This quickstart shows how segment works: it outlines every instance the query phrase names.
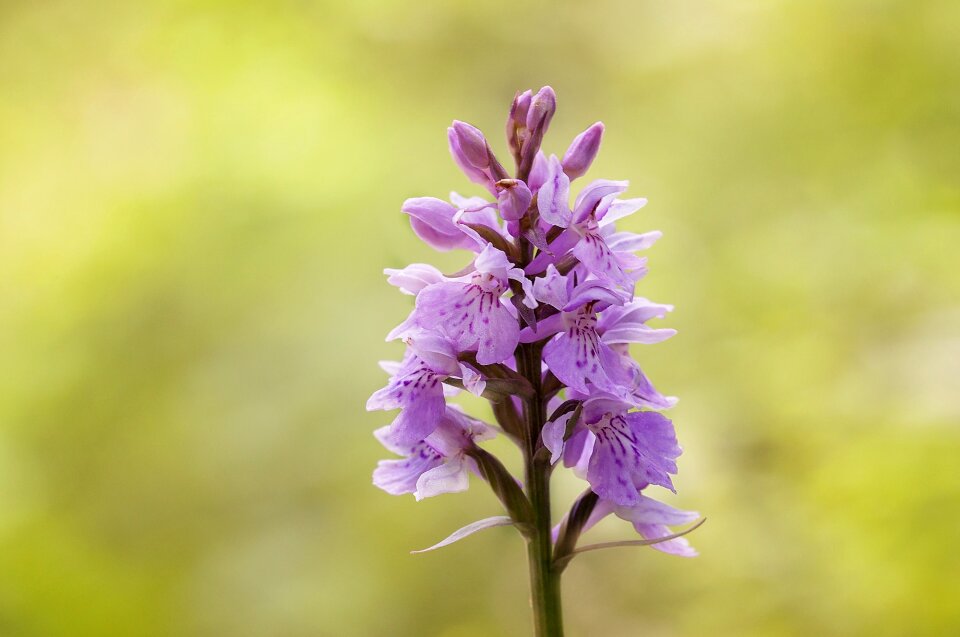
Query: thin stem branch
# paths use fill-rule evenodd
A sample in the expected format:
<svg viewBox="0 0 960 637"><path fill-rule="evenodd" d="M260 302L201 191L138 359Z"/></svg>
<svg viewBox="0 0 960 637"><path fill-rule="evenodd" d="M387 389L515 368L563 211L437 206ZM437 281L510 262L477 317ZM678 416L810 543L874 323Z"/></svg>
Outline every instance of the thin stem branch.
<svg viewBox="0 0 960 637"><path fill-rule="evenodd" d="M705 517L699 520L693 525L682 531L658 538L647 540L630 540L599 543L576 548L569 553L557 559L555 563L555 567L562 570L572 558L582 553L595 550L631 546L648 546L668 541L679 538L690 533L705 523L706 519Z"/></svg>

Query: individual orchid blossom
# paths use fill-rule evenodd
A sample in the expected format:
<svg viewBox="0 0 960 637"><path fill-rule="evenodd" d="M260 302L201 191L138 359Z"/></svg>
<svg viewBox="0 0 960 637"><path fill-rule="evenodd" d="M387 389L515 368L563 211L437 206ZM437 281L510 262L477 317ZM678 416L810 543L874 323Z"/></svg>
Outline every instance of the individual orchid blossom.
<svg viewBox="0 0 960 637"><path fill-rule="evenodd" d="M543 357L549 368L557 378L570 388L582 393L588 393L587 382L601 390L614 393L630 382L632 377L617 353L602 341L597 330L597 313L608 306L625 303L624 295L605 281L589 280L575 285L575 275L563 276L550 264L546 276L536 279L533 293L545 303L560 311L533 327L527 328L521 336L524 341L537 340L559 333L543 347Z"/></svg>
<svg viewBox="0 0 960 637"><path fill-rule="evenodd" d="M412 228L419 238L436 250L447 251L458 248L479 251L483 248L484 244L475 240L475 233L470 233L468 224L485 226L498 231L499 227L495 206L481 198L464 199L453 193L451 198L457 205L432 197L423 197L408 199L401 208L410 218Z"/></svg>
<svg viewBox="0 0 960 637"><path fill-rule="evenodd" d="M476 258L473 272L462 280L448 280L429 285L420 290L413 312L407 321L392 332L388 338L400 337L410 330L434 329L450 338L461 351L476 351L479 364L499 363L511 355L516 347L520 330L513 306L501 298L509 289L510 280L518 281L524 291L523 304L532 309L537 305L531 284L520 269L513 266L502 252L489 245Z"/></svg>
<svg viewBox="0 0 960 637"><path fill-rule="evenodd" d="M454 376L459 376L464 386L480 396L487 384L475 369L457 360L453 345L443 337L421 332L415 336L409 334L405 340L409 348L406 357L386 387L374 393L367 402L367 410L388 410L400 408L401 412L390 426L390 438L398 444L406 445L423 440L438 427L446 406L442 381Z"/></svg>
<svg viewBox="0 0 960 637"><path fill-rule="evenodd" d="M675 509L650 497L650 491L661 488L673 491L680 449L672 421L658 411L672 406L677 399L660 394L631 355L630 345L659 343L677 332L647 323L664 317L674 308L635 296L635 288L648 271L648 259L635 253L649 248L662 236L657 230L639 234L616 228L616 223L645 206L645 198L622 198L628 182L597 179L586 184L570 204L571 182L587 174L598 153L605 127L597 121L575 138L561 158L540 148L556 110L556 95L551 87L517 93L506 121L507 144L517 170L511 176L501 163L481 130L458 120L447 130L451 156L469 180L485 188L487 196L450 195L448 202L431 196L409 199L401 206L418 238L439 251L464 250L470 263L459 272L446 275L433 266L420 263L384 270L389 283L414 300L409 317L388 334L388 340L401 340L407 349L401 363L382 363L391 380L368 399L368 410L400 410L391 422L374 433L384 446L401 457L381 461L373 473L374 484L390 494L414 494L416 500L467 489L471 473L488 483L506 513L477 519L420 553L444 547L481 530L512 524L527 540L536 636L562 636L559 578L569 560L582 552L626 544L650 545L663 552L687 557L697 554L682 536L697 525L675 533L670 527L694 522L699 514ZM550 477L559 467L566 467L589 485L554 529L551 517ZM643 539L578 547L581 534L610 513L630 523ZM524 475L515 477L484 445L496 429L520 448ZM489 400L496 427L475 419L451 402L462 389Z"/></svg>
<svg viewBox="0 0 960 637"><path fill-rule="evenodd" d="M612 396L599 396L585 400L580 421L564 445L562 452L566 466L572 467L588 480L593 491L602 499L629 506L639 501L639 491L651 484L674 490L670 475L677 472L676 460L682 451L678 444L671 421L656 411L630 411L632 405ZM553 458L561 454L554 437L551 450Z"/></svg>
<svg viewBox="0 0 960 637"><path fill-rule="evenodd" d="M587 185L577 197L573 209L569 208L570 179L564 171L564 166L555 155L548 160L545 182L538 192L538 209L541 219L552 226L563 230L525 269L528 274L540 274L550 262L556 262L569 252L597 276L628 288L646 272L625 249L615 252L607 240L610 232L601 230L617 220L634 213L646 204L646 198L619 200L617 196L625 191L628 185L626 181L597 180ZM616 237L620 241L633 237Z"/></svg>
<svg viewBox="0 0 960 637"><path fill-rule="evenodd" d="M477 442L488 440L496 436L493 429L478 420L471 418L454 405L448 405L436 429L423 440L410 444L400 444L392 437L389 425L378 430L373 433L388 450L405 457L401 459L380 461L374 473L374 484L390 494L397 495L413 492L417 500L445 493L451 493L466 490L468 486L468 473L480 474L476 462L465 453Z"/></svg>

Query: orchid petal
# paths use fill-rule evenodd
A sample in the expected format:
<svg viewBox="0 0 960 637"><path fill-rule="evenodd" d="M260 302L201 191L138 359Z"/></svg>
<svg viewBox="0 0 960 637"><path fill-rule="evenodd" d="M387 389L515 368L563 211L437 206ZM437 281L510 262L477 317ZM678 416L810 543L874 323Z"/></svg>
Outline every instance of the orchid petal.
<svg viewBox="0 0 960 637"><path fill-rule="evenodd" d="M468 474L462 461L458 456L440 465L430 469L422 473L416 483L415 499L419 501L425 498L447 493L461 492L467 490L469 485Z"/></svg>
<svg viewBox="0 0 960 637"><path fill-rule="evenodd" d="M524 343L532 343L549 337L565 329L563 322L563 318L561 314L555 314L538 321L535 330L532 326L524 328L520 333L519 342Z"/></svg>
<svg viewBox="0 0 960 637"><path fill-rule="evenodd" d="M486 388L486 382L482 376L474 369L470 366L464 363L459 364L462 381L466 389L471 393L477 396L481 396Z"/></svg>
<svg viewBox="0 0 960 637"><path fill-rule="evenodd" d="M518 268L512 268L508 273L508 278L519 282L524 293L522 304L531 309L538 307L538 303L535 294L534 284L527 278L522 270Z"/></svg>
<svg viewBox="0 0 960 637"><path fill-rule="evenodd" d="M541 218L554 226L566 228L570 223L572 214L569 208L569 192L570 180L564 172L560 161L555 155L551 155L548 164L548 171L546 180L539 190L537 203Z"/></svg>
<svg viewBox="0 0 960 637"><path fill-rule="evenodd" d="M384 269L384 273L388 276L388 283L400 289L402 293L415 296L421 290L428 285L442 281L443 277L442 273L435 267L427 264L413 263L402 269Z"/></svg>
<svg viewBox="0 0 960 637"><path fill-rule="evenodd" d="M622 267L615 254L609 247L602 236L594 232L585 233L581 240L573 249L573 254L595 275L621 285L629 285L632 281Z"/></svg>
<svg viewBox="0 0 960 637"><path fill-rule="evenodd" d="M412 229L423 241L435 249L441 251L446 251L456 248L469 248L471 241L453 221L458 209L448 203L434 197L420 197L406 200L400 209L410 217Z"/></svg>
<svg viewBox="0 0 960 637"><path fill-rule="evenodd" d="M561 457L563 453L564 439L567 424L572 414L570 411L558 417L555 421L548 421L543 427L541 433L544 445L551 453L550 463L555 464Z"/></svg>
<svg viewBox="0 0 960 637"><path fill-rule="evenodd" d="M663 233L659 231L650 231L650 232L639 234L627 232L619 232L611 234L604 239L611 250L618 253L623 252L631 252L648 249L653 245L661 238Z"/></svg>
<svg viewBox="0 0 960 637"><path fill-rule="evenodd" d="M625 191L629 185L629 181L618 181L599 179L590 183L581 191L576 199L573 214L573 223L579 223L589 217L598 207L604 198L619 194Z"/></svg>
<svg viewBox="0 0 960 637"><path fill-rule="evenodd" d="M645 206L647 203L647 198L631 198L633 199L615 200L603 211L602 215L597 217L598 222L601 227L611 224L618 220L633 214Z"/></svg>
<svg viewBox="0 0 960 637"><path fill-rule="evenodd" d="M573 229L568 229L563 232L551 242L546 250L540 252L523 270L529 275L535 275L545 271L548 265L555 263L564 256L577 245L581 238L579 234Z"/></svg>
<svg viewBox="0 0 960 637"><path fill-rule="evenodd" d="M651 344L661 342L673 336L678 332L674 329L666 328L656 329L641 325L612 328L604 332L602 340L609 345L635 343Z"/></svg>

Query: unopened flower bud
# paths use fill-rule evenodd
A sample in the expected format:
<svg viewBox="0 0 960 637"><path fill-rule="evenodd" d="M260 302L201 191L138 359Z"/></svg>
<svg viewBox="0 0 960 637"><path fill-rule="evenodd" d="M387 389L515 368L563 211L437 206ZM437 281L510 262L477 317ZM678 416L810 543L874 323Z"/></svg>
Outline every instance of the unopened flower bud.
<svg viewBox="0 0 960 637"><path fill-rule="evenodd" d="M459 148L467 162L474 167L480 169L486 168L490 164L488 146L484 136L480 130L466 123L459 121L454 121L452 129L457 139Z"/></svg>
<svg viewBox="0 0 960 637"><path fill-rule="evenodd" d="M532 97L526 114L525 129L518 158L518 176L523 179L527 178L532 167L533 162L540 148L544 135L548 128L556 109L556 95L551 87L545 86L539 90L537 94Z"/></svg>
<svg viewBox="0 0 960 637"><path fill-rule="evenodd" d="M472 240L461 231L453 220L454 216L457 212L457 208L447 202L431 197L419 197L406 200L401 210L409 216L412 228L419 238L436 250L445 251L457 248L465 248L469 249L472 245Z"/></svg>
<svg viewBox="0 0 960 637"><path fill-rule="evenodd" d="M507 221L515 221L520 219L526 212L532 200L532 193L523 181L515 179L504 179L497 182L499 212L502 218Z"/></svg>
<svg viewBox="0 0 960 637"><path fill-rule="evenodd" d="M506 135L511 153L519 165L523 140L527 137L526 124L527 115L532 97L532 92L528 90L522 93L518 92L515 97L510 109L506 124Z"/></svg>
<svg viewBox="0 0 960 637"><path fill-rule="evenodd" d="M589 127L575 138L567 150L562 161L563 170L570 179L575 179L586 173L596 156L598 152L604 129L602 122L597 122Z"/></svg>
<svg viewBox="0 0 960 637"><path fill-rule="evenodd" d="M544 86L532 99L527 113L526 124L527 129L535 136L538 134L541 139L546 132L556 110L556 94L550 86Z"/></svg>

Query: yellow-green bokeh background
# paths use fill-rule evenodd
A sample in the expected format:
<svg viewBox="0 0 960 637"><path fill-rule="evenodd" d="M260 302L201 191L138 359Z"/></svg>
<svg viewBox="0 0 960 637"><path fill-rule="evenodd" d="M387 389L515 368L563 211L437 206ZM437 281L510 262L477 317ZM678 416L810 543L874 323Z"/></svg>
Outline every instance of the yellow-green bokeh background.
<svg viewBox="0 0 960 637"><path fill-rule="evenodd" d="M364 399L385 380L375 362L399 353L381 337L406 314L410 301L385 284L380 269L435 258L411 234L398 206L407 196L476 193L448 159L444 128L455 117L483 127L505 160L501 123L514 90L550 83L560 99L546 149L559 154L573 135L598 118L607 122L607 138L591 175L632 180L631 194L651 200L625 227L664 230L640 293L678 307L667 322L680 336L635 352L659 387L682 398L672 414L686 450L672 503L709 515L693 539L703 556L687 561L640 548L593 553L576 560L564 576L568 633L575 636L834 635L957 635L960 631L960 9L956 2L855 0L513 2L43 1L0 3L0 635L13 637L142 636L517 637L529 634L524 547L511 529L494 529L436 554L409 556L462 524L500 511L478 481L468 493L421 502L381 494L368 480L381 451L369 433L391 416L363 411ZM593 532L599 540L630 536L628 526L611 521ZM578 485L560 477L557 502L569 502ZM465 263L463 254L436 259L451 271Z"/></svg>

